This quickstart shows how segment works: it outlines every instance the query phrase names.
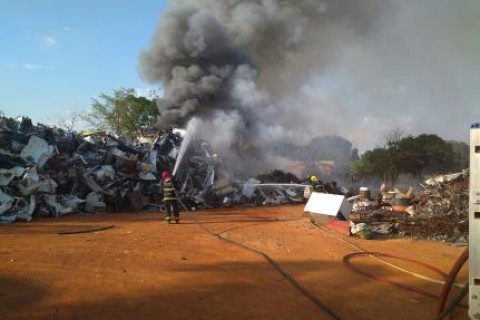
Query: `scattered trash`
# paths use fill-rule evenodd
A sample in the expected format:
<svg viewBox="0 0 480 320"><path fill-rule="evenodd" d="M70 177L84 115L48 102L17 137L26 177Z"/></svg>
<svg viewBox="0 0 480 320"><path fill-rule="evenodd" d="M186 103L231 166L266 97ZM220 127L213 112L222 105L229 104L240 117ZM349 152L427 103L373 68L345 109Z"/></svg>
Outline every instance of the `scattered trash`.
<svg viewBox="0 0 480 320"><path fill-rule="evenodd" d="M365 190L360 190L359 195L351 197L347 200L353 202L352 211L350 217L352 230L352 234L356 234L355 230L364 223L368 225L372 234L399 236L406 236L418 239L426 239L440 241L445 241L456 244L462 244L468 242L469 186L469 170L464 170L460 173L436 176L428 179L420 185L421 190L415 194L413 187L403 190L397 188L389 192L383 184L376 202L365 200Z"/></svg>

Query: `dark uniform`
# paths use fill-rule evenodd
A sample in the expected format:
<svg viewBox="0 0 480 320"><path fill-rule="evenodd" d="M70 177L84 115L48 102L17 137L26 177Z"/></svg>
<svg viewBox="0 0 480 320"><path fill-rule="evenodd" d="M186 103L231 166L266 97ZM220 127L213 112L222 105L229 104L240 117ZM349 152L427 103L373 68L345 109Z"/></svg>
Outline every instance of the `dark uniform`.
<svg viewBox="0 0 480 320"><path fill-rule="evenodd" d="M320 181L318 179L315 175L313 175L309 177L309 179L312 184L313 191L318 192L325 192L325 189L323 183Z"/></svg>
<svg viewBox="0 0 480 320"><path fill-rule="evenodd" d="M176 223L179 223L179 217L178 198L176 193L174 184L170 176L163 174L163 181L162 185L163 201L166 211L165 220L170 223L174 218Z"/></svg>

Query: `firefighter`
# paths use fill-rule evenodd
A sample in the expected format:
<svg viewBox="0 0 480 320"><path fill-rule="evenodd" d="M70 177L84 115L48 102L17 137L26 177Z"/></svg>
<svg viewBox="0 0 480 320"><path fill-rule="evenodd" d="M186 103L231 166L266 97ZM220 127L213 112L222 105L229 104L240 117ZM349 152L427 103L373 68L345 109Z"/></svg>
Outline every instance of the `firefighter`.
<svg viewBox="0 0 480 320"><path fill-rule="evenodd" d="M324 187L323 185L315 175L311 175L309 178L310 181L312 185L313 191L318 192L325 192Z"/></svg>
<svg viewBox="0 0 480 320"><path fill-rule="evenodd" d="M161 186L162 187L163 201L166 210L165 221L166 223L170 223L175 219L175 223L179 223L179 214L178 199L175 188L172 178L167 171L162 171L162 178L163 182Z"/></svg>

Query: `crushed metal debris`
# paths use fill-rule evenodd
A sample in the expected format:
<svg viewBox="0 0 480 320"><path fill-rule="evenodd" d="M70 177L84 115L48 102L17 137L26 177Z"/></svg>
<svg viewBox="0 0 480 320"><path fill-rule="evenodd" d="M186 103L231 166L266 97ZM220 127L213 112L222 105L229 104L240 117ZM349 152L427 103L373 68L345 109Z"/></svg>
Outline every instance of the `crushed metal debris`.
<svg viewBox="0 0 480 320"><path fill-rule="evenodd" d="M165 170L173 172L185 133L182 129L170 129L131 141L112 132L99 131L82 133L69 132L39 124L34 126L28 117L14 119L0 116L0 223L11 223L17 220L30 221L37 216L48 216L59 217L67 214L84 213L100 214L108 212L119 212L158 209L161 205L158 192L159 173ZM231 178L222 171L221 159L212 150L208 142L200 140L190 142L186 160L181 163L177 183L179 194L190 208L224 206L243 204L270 205L303 202L303 184L290 184L299 180L294 176L277 170L258 179L252 178L246 181L238 181Z"/></svg>
<svg viewBox="0 0 480 320"><path fill-rule="evenodd" d="M353 211L350 217L352 225L352 233L362 234L363 227L368 226L368 231L374 234L391 235L448 242L458 244L468 244L469 220L469 170L464 170L459 173L435 176L420 184L421 190L414 195L413 188L406 190L396 189L389 191L382 188L375 200L363 197L361 195L350 198L353 203Z"/></svg>
<svg viewBox="0 0 480 320"><path fill-rule="evenodd" d="M373 197L369 188L361 188L358 195L352 197L348 189L335 183L305 183L292 174L278 170L242 181L231 177L223 170L221 157L214 153L208 142L203 140L190 141L185 154L185 161L177 162L184 152L181 148L186 132L175 128L140 137L133 141L111 132L99 131L78 133L65 131L40 124L34 125L28 117L14 119L1 116L0 121L0 223L10 223L20 220L31 221L34 217L45 216L58 217L69 214L89 213L98 214L109 212L130 212L142 210L158 210L162 207L159 195L159 172L166 171L173 172L178 170L177 187L179 195L189 209L242 205L273 205L303 203L314 191L347 196L352 208L349 215L350 233L368 239L376 235L401 236L461 243L468 243L468 199L469 171L433 177L420 184L421 190L414 193L413 188L387 190L383 184L378 194ZM348 228L348 224L342 224L342 230Z"/></svg>

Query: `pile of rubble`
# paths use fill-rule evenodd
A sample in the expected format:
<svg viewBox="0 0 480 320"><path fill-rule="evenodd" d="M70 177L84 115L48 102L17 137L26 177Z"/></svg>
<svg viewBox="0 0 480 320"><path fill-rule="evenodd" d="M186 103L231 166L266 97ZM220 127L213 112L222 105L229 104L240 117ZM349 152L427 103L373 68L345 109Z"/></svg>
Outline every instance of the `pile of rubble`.
<svg viewBox="0 0 480 320"><path fill-rule="evenodd" d="M179 129L172 129L130 141L111 132L87 132L81 133L69 132L39 124L34 126L30 119L24 117L17 119L0 117L0 223L10 223L19 219L29 221L36 216L58 216L80 212L96 213L134 211L145 209L151 206L157 209L160 203L158 195L158 173L165 170L173 172L185 132ZM200 206L208 207L238 204L278 204L303 202L303 186L299 184L285 185L278 183L279 171L262 177L263 181L253 178L246 181L235 181L223 172L219 157L213 153L207 141L194 141L189 148L178 177L179 193L187 206L195 207ZM276 184L265 184L269 177Z"/></svg>
<svg viewBox="0 0 480 320"><path fill-rule="evenodd" d="M365 234L369 236L376 233L406 236L416 239L424 239L444 241L455 243L468 243L469 173L467 169L459 173L439 176L427 180L421 185L421 190L415 194L412 187L407 190L395 189L391 191L382 190L374 201L368 194L361 194L350 199L354 203L350 219L353 233Z"/></svg>
<svg viewBox="0 0 480 320"><path fill-rule="evenodd" d="M185 130L171 129L130 141L111 132L90 132L76 133L41 125L33 125L29 118L15 119L0 117L0 223L10 223L19 219L28 221L37 216L59 216L80 212L95 213L136 211L152 208L157 211L161 204L158 187L158 173L165 170L172 172L180 168L176 176L178 191L183 203L190 208L242 205L273 205L305 202L305 191L311 192L311 186L298 180L296 176L278 170L246 180L235 179L223 169L221 158L212 151L208 142L201 140L191 141L180 164L179 159ZM350 215L351 231L367 238L374 234L388 234L461 243L468 241L468 201L469 171L435 177L425 181L420 192L413 192L413 188L388 190L383 186L380 193L373 197L368 189L362 188L359 195L349 198L352 208ZM324 185L324 193L345 194L335 183Z"/></svg>

